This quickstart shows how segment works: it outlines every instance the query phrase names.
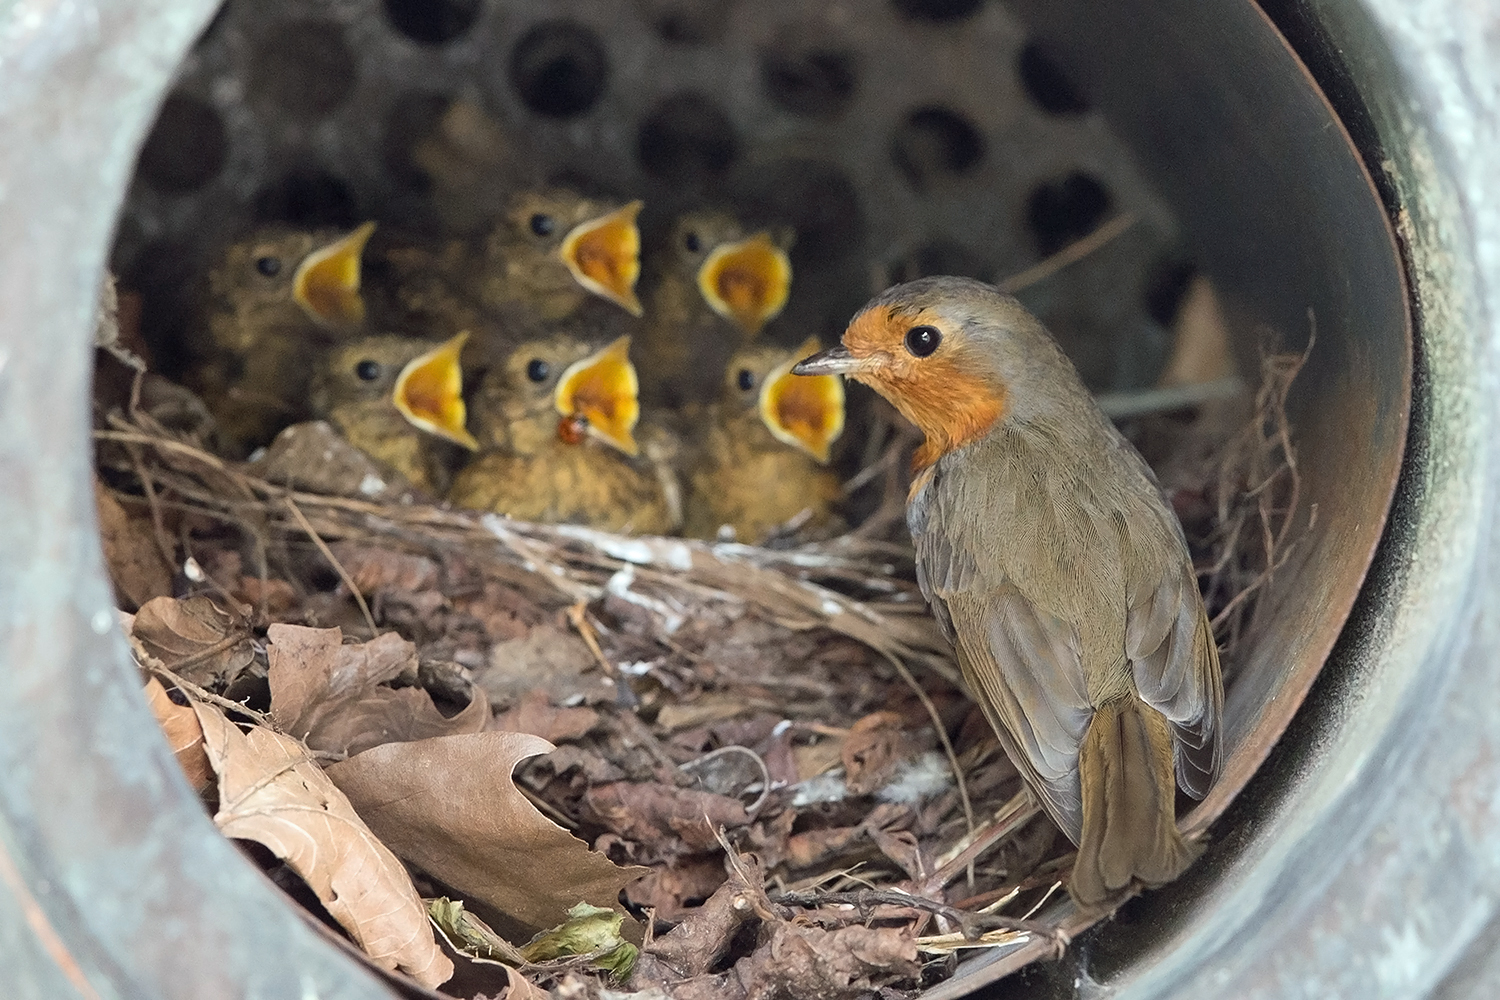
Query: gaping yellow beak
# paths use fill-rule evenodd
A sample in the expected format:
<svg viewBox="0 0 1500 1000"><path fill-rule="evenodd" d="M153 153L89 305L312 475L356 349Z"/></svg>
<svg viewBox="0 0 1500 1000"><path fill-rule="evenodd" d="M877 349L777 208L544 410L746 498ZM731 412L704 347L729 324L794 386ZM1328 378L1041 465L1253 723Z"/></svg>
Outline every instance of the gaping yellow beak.
<svg viewBox="0 0 1500 1000"><path fill-rule="evenodd" d="M466 408L462 395L462 373L459 356L470 334L465 330L439 347L416 358L405 366L398 377L393 392L393 403L409 422L420 429L473 450L478 450L478 443L466 429Z"/></svg>
<svg viewBox="0 0 1500 1000"><path fill-rule="evenodd" d="M698 271L697 281L702 296L718 314L732 320L752 336L783 309L789 296L792 272L788 254L771 241L769 234L763 231L741 241L714 248Z"/></svg>
<svg viewBox="0 0 1500 1000"><path fill-rule="evenodd" d="M558 431L564 441L575 435L581 419L586 425L586 433L597 438L631 456L637 455L639 449L632 433L639 417L638 380L636 371L628 356L630 336L623 336L596 353L571 365L562 375L554 395L555 407L564 419Z"/></svg>
<svg viewBox="0 0 1500 1000"><path fill-rule="evenodd" d="M365 246L376 227L376 222L365 223L344 238L310 253L300 264L294 276L293 297L306 313L317 322L330 326L353 326L362 323L365 315L365 304L360 294L361 276L361 257Z"/></svg>
<svg viewBox="0 0 1500 1000"><path fill-rule="evenodd" d="M819 348L817 338L810 338L798 350L793 359L773 370L765 379L759 399L759 411L764 424L778 440L803 450L823 465L828 462L832 445L842 433L845 421L845 398L843 380L837 375L798 376L792 371L798 360L813 355Z"/></svg>
<svg viewBox="0 0 1500 1000"><path fill-rule="evenodd" d="M578 224L564 237L559 253L576 280L586 289L619 305L636 317L644 312L634 290L640 273L640 234L635 221L644 203L637 200L610 214Z"/></svg>

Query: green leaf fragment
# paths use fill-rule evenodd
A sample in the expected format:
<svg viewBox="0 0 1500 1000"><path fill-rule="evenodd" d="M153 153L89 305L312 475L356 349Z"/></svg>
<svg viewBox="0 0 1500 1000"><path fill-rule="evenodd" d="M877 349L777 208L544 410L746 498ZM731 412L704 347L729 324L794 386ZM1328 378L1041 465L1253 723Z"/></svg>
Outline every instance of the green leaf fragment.
<svg viewBox="0 0 1500 1000"><path fill-rule="evenodd" d="M637 959L638 949L621 937L624 914L612 909L596 907L583 901L568 910L568 920L553 929L540 933L520 950L527 962L536 963L576 956L591 956L591 965L611 973L618 981L628 978Z"/></svg>

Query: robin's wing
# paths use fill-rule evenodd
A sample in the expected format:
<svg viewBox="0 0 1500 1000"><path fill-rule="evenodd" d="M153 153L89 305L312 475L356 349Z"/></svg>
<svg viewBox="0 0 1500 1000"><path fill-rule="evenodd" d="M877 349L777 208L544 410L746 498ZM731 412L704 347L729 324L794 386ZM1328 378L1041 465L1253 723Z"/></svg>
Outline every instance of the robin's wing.
<svg viewBox="0 0 1500 1000"><path fill-rule="evenodd" d="M1148 560L1132 579L1154 580L1155 586L1132 587L1126 621L1126 651L1141 698L1170 720L1174 741L1177 782L1192 797L1201 799L1218 775L1222 754L1221 717L1223 696L1217 648L1189 563L1179 559L1179 572L1161 575L1159 561ZM1154 573L1148 568L1154 563L1157 569Z"/></svg>
<svg viewBox="0 0 1500 1000"><path fill-rule="evenodd" d="M956 646L966 682L984 709L1013 762L1039 796L1046 811L1075 844L1081 836L1082 806L1078 767L1079 751L1094 711L1088 699L1074 630L1054 617L1039 612L1017 588L1009 583L981 590L952 594L945 602L959 638Z"/></svg>
<svg viewBox="0 0 1500 1000"><path fill-rule="evenodd" d="M971 553L956 538L942 507L941 493L920 482L909 503L908 518L916 547L918 580L946 636L954 642L967 685L985 713L1010 758L1038 796L1048 814L1076 844L1081 836L1082 808L1077 764L1079 750L1093 710L1088 700L1075 630L1057 618L1039 611L999 570L980 571Z"/></svg>

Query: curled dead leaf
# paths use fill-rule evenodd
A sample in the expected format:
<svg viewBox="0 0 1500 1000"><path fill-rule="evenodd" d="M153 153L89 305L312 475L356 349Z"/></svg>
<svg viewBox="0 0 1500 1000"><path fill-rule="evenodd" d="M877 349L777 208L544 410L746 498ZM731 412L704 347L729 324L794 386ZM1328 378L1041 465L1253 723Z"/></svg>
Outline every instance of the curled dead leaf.
<svg viewBox="0 0 1500 1000"><path fill-rule="evenodd" d="M581 900L602 907L616 907L620 889L645 872L638 868L620 868L538 812L514 785L512 772L517 762L553 749L546 741L524 733L488 732L382 745L330 766L326 773L347 795L361 816L397 854L473 900L494 907L533 932L563 923L570 908Z"/></svg>
<svg viewBox="0 0 1500 1000"><path fill-rule="evenodd" d="M129 607L139 607L154 598L172 594L172 569L155 541L150 518L143 514L132 513L96 480L94 485L102 547L110 577L121 603Z"/></svg>
<svg viewBox="0 0 1500 1000"><path fill-rule="evenodd" d="M742 802L722 795L656 783L615 782L590 788L585 795L586 806L600 822L623 838L658 847L676 849L678 845L697 851L713 850L718 844L717 833L720 827L733 828L747 825L751 818Z"/></svg>
<svg viewBox="0 0 1500 1000"><path fill-rule="evenodd" d="M204 748L204 735L196 714L191 707L173 702L159 681L153 677L147 682L144 692L149 705L181 768L195 792L202 792L214 778L214 772Z"/></svg>
<svg viewBox="0 0 1500 1000"><path fill-rule="evenodd" d="M452 976L453 966L437 945L423 904L401 862L370 831L343 795L296 740L260 726L243 733L215 707L195 703L209 760L219 776L220 809L213 819L225 836L262 843L295 870L377 966L404 972L426 987L438 986Z"/></svg>
<svg viewBox="0 0 1500 1000"><path fill-rule="evenodd" d="M903 729L903 719L897 712L879 711L863 717L852 726L842 742L841 757L846 772L845 781L850 791L857 795L872 794L894 777L899 765L921 748Z"/></svg>
<svg viewBox="0 0 1500 1000"><path fill-rule="evenodd" d="M130 637L136 649L186 678L206 686L231 683L253 660L254 654L248 634L237 620L206 596L199 595L183 599L160 597L148 601L136 614Z"/></svg>
<svg viewBox="0 0 1500 1000"><path fill-rule="evenodd" d="M274 624L268 628L269 680L272 716L278 725L316 751L353 756L380 744L483 731L490 719L488 701L482 690L475 688L470 704L456 716L443 717L424 688L415 687L394 688L386 685L399 677L414 681L419 671L415 646L395 633L386 633L366 643L343 645L341 630Z"/></svg>

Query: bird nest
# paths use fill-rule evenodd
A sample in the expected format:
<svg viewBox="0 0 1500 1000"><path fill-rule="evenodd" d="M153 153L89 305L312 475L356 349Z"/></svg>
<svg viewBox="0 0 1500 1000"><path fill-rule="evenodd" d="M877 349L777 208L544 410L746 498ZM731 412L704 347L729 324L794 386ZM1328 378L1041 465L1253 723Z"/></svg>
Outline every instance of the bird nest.
<svg viewBox="0 0 1500 1000"><path fill-rule="evenodd" d="M911 434L888 422L880 455L849 486L878 493L874 514L847 535L799 543L794 529L772 547L620 535L403 502L378 503L288 489L212 452L184 427L182 395L138 372L124 403L102 407L96 436L104 545L138 661L155 683L153 708L222 829L333 933L359 945L373 962L458 997L596 993L611 981L676 997L941 994L963 955L982 948L998 960L990 974L1054 953L1095 918L1077 911L1064 892L1072 848L1042 814L969 699L918 589L900 515ZM1305 355L1264 354L1258 393L1123 421L1184 521L1232 684L1237 650L1256 629L1255 594L1286 559L1299 482L1284 401ZM297 814L296 795L321 794L311 859L254 819ZM354 895L341 865L386 873ZM1188 831L1201 834L1212 816L1193 815Z"/></svg>

